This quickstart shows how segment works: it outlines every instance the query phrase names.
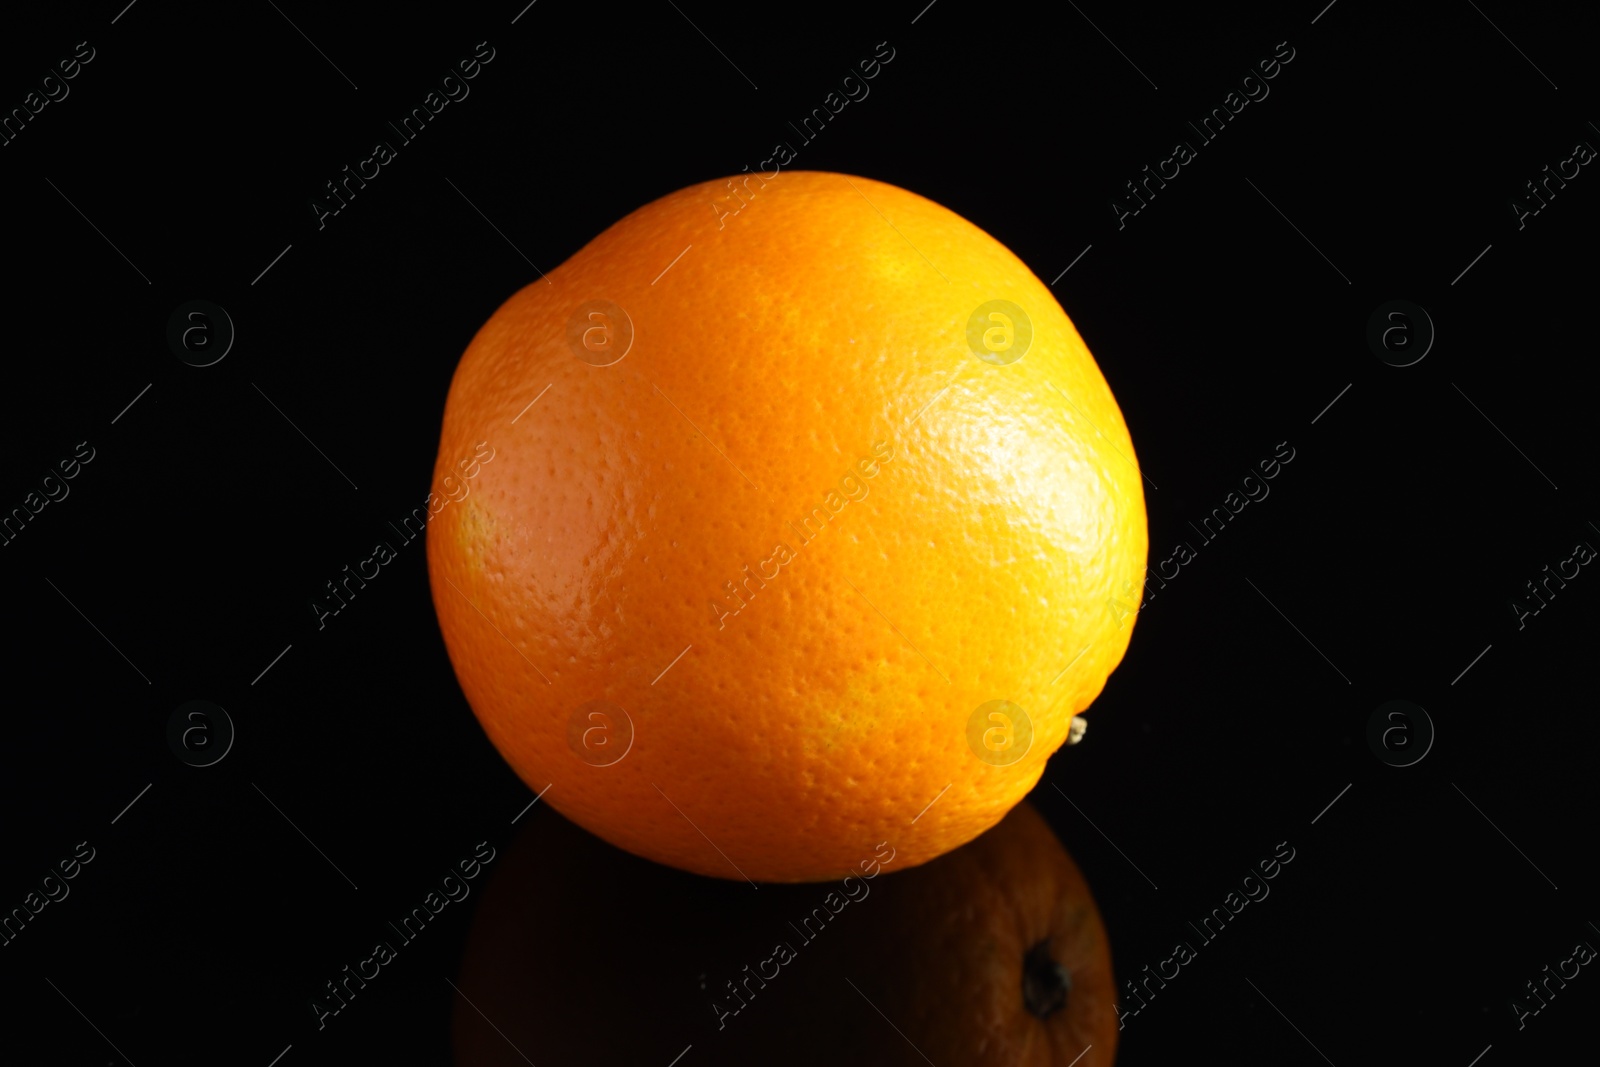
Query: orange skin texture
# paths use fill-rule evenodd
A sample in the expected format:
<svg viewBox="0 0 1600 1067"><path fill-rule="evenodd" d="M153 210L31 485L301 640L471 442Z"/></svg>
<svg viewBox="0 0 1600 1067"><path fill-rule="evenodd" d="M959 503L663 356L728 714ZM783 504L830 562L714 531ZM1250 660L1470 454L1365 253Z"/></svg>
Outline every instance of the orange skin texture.
<svg viewBox="0 0 1600 1067"><path fill-rule="evenodd" d="M626 856L548 811L531 811L485 881L455 980L452 1044L459 1067L667 1062L692 1043L694 1062L709 1065L856 1063L985 1067L1111 1067L1118 1044L1115 981L1104 922L1081 872L1035 809L1025 801L976 841L915 869L898 872L899 856L846 884L769 886L753 894L745 884L700 879ZM1024 958L1041 940L1071 979L1064 1005L1042 1019L1028 1011L1023 993ZM802 933L795 926L817 910L829 917ZM825 891L851 897L830 916ZM775 940L793 951L786 964L775 961ZM725 987L738 981L743 1007Z"/></svg>
<svg viewBox="0 0 1600 1067"><path fill-rule="evenodd" d="M839 879L879 841L892 840L905 866L927 862L993 827L1029 790L1126 651L1134 619L1109 603L1139 604L1147 550L1145 506L1132 442L1111 391L1078 333L1044 284L1001 244L952 212L914 193L865 178L798 170L752 186L746 207L730 217L724 181L689 187L638 209L506 302L475 335L455 372L444 414L434 491L447 501L426 527L432 597L458 679L487 736L527 785L578 824L632 853L712 877L782 882ZM1002 766L977 758L967 736L974 709L999 698L1025 708L1034 734L1025 756ZM1002 367L976 357L966 327L978 305L997 298L1020 305L1033 327L1024 356ZM625 708L633 733L625 758L603 767L581 759L567 739L575 709L598 698ZM591 299L620 305L633 325L632 347L609 367L580 360L568 338L569 320ZM462 462L493 450L470 479ZM604 735L622 746L627 728L612 722Z"/></svg>

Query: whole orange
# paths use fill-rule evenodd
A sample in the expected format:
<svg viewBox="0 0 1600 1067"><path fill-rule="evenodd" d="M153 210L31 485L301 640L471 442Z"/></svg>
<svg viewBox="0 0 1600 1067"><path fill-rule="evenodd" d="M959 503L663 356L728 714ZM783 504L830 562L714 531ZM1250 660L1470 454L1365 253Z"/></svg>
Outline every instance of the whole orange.
<svg viewBox="0 0 1600 1067"><path fill-rule="evenodd" d="M488 737L528 786L581 826L638 855L707 875L779 882L839 878L889 840L904 867L926 862L991 828L1029 791L1126 650L1148 549L1141 479L1122 414L1089 351L1048 288L999 242L940 205L889 184L834 173L788 172L692 186L637 209L498 309L465 350L446 403L426 541L434 603L456 674Z"/></svg>

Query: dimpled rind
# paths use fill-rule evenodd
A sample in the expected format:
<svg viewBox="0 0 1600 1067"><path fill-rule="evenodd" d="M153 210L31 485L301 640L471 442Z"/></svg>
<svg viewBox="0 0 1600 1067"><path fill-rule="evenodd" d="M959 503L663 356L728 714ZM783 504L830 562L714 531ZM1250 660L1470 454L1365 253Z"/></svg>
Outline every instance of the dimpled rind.
<svg viewBox="0 0 1600 1067"><path fill-rule="evenodd" d="M733 214L726 180L686 188L636 210L502 306L473 338L455 373L445 410L427 546L434 605L459 682L490 740L527 785L565 815L615 845L653 860L714 877L807 882L842 877L880 841L892 842L901 867L927 862L993 827L1028 791L1126 651L1140 598L1148 541L1141 478L1122 414L1090 353L1047 287L1001 244L949 210L903 189L862 177L803 171L737 181L745 205ZM1032 741L1019 757L998 723L990 751L968 739L974 710L1004 700L1026 713ZM996 300L1019 308L1031 332L1021 357L992 358L1025 332L998 318L988 354L971 342L973 313ZM614 762L580 756L571 738L632 745ZM577 709L596 700L624 710L573 731Z"/></svg>

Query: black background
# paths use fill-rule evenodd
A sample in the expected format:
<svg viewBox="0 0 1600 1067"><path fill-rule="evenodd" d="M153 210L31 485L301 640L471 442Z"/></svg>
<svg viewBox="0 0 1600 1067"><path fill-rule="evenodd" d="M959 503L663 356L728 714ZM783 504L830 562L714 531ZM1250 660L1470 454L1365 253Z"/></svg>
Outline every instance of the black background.
<svg viewBox="0 0 1600 1067"><path fill-rule="evenodd" d="M1086 873L1105 914L1120 977L1155 963L1280 840L1296 848L1293 865L1123 1031L1120 1061L1388 1062L1537 1063L1565 1050L1593 1057L1591 967L1519 1031L1509 1002L1582 939L1595 945L1593 651L1600 582L1587 568L1520 630L1508 600L1583 539L1600 546L1593 477L1592 250L1599 180L1588 166L1520 230L1509 200L1581 139L1596 145L1592 43L1566 9L1463 3L1403 9L1355 0L1251 7L981 4L573 4L439 6L137 3L5 16L0 103L8 110L83 39L96 57L0 154L7 273L0 507L8 512L83 440L96 457L0 554L7 632L0 816L5 910L84 839L97 857L0 955L7 1064L272 1062L447 1062L453 975L471 909L457 908L320 1033L306 1001L475 841L506 842L531 796L484 739L454 679L431 607L420 544L320 632L308 601L428 490L446 387L464 345L501 302L627 212L672 190L755 166L855 63L887 39L896 58L794 163L894 182L952 208L1006 244L1052 287L1112 383L1146 473L1152 565L1189 540L1200 553L1148 601L1081 746L1057 753L1033 798ZM471 88L321 230L308 202L482 40L496 51ZM1295 50L1270 89L1120 230L1109 201L1282 40ZM173 757L164 729L175 706L199 697L226 707L239 733L225 761L197 770ZM238 331L228 358L206 369L184 365L166 346L167 316L195 297L225 306ZM1386 767L1365 741L1372 709L1397 697L1427 708L1438 736L1420 764ZM1420 364L1388 366L1366 344L1368 314L1393 298L1425 306L1438 338ZM1282 440L1296 458L1212 545L1190 528ZM690 1039L662 1033L662 1065ZM693 908L692 894L640 909Z"/></svg>

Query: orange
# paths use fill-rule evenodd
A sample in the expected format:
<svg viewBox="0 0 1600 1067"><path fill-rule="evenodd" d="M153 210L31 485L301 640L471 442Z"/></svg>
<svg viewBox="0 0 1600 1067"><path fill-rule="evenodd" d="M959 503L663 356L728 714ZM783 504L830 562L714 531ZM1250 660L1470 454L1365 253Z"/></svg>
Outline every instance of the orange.
<svg viewBox="0 0 1600 1067"><path fill-rule="evenodd" d="M943 207L890 184L833 173L791 172L688 187L638 209L502 305L473 338L455 372L445 410L426 537L433 601L460 684L488 737L527 785L577 823L632 853L703 874L757 882L840 878L887 840L908 867L944 854L993 826L1028 792L1127 649L1146 560L1146 517L1133 444L1111 391L1078 333L1045 285L999 242Z"/></svg>
<svg viewBox="0 0 1600 1067"><path fill-rule="evenodd" d="M854 1063L994 1067L1110 1067L1119 1039L1110 948L1096 902L1075 863L1026 800L980 838L916 869L896 872L898 857L869 879L857 876L842 884L766 886L755 894L743 883L704 879L644 862L606 845L541 807L529 813L482 888L454 982L452 1044L459 1067L668 1062L691 1045L685 1065Z"/></svg>

